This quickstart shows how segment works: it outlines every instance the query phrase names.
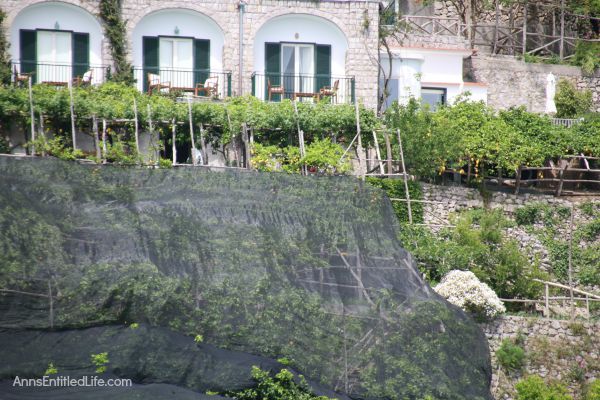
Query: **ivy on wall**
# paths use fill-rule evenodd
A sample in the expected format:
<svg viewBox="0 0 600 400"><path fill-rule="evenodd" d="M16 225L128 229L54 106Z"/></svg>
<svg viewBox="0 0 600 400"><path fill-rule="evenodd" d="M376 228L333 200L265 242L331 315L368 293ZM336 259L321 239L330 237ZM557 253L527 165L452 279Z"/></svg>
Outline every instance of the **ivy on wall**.
<svg viewBox="0 0 600 400"><path fill-rule="evenodd" d="M9 84L11 80L11 70L10 61L8 53L8 49L9 45L5 35L4 26L4 22L6 18L6 14L0 7L0 82L4 84Z"/></svg>
<svg viewBox="0 0 600 400"><path fill-rule="evenodd" d="M114 63L115 71L111 74L110 79L117 82L133 83L132 65L127 61L126 54L126 28L125 23L122 18L121 5L121 0L101 0L99 5L100 11L99 15L103 23L106 36L110 42L111 52Z"/></svg>

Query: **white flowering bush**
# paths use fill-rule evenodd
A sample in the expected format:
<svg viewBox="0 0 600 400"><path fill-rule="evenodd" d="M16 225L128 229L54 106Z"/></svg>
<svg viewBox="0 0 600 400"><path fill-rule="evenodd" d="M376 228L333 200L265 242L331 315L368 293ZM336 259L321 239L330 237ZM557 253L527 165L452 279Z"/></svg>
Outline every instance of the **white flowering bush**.
<svg viewBox="0 0 600 400"><path fill-rule="evenodd" d="M453 270L443 277L442 281L434 288L436 292L453 304L468 312L470 312L483 319L490 319L506 311L505 307L496 294L488 285L480 281L473 272L467 271Z"/></svg>

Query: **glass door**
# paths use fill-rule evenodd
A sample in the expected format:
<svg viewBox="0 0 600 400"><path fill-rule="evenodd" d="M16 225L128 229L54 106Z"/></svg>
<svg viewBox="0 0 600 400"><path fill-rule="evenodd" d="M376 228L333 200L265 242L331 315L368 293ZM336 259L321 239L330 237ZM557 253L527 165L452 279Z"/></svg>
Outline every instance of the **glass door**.
<svg viewBox="0 0 600 400"><path fill-rule="evenodd" d="M287 97L293 97L295 93L313 93L314 89L314 46L305 44L282 44L282 66L283 82Z"/></svg>
<svg viewBox="0 0 600 400"><path fill-rule="evenodd" d="M72 75L72 54L71 33L58 31L37 31L37 57L38 63L37 70L38 82L70 82Z"/></svg>
<svg viewBox="0 0 600 400"><path fill-rule="evenodd" d="M171 82L171 87L184 88L194 88L193 65L193 39L161 38L159 44L159 62L161 82Z"/></svg>

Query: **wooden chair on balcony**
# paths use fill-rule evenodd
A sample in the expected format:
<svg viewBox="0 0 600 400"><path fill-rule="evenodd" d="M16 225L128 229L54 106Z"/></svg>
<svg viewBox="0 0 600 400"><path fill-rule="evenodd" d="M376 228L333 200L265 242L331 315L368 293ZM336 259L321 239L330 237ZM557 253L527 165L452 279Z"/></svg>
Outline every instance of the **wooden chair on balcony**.
<svg viewBox="0 0 600 400"><path fill-rule="evenodd" d="M87 71L86 71L83 76L78 76L73 79L73 85L76 86L82 87L83 86L89 86L92 84L93 76L93 70L91 69Z"/></svg>
<svg viewBox="0 0 600 400"><path fill-rule="evenodd" d="M148 83L148 94L150 95L153 93L154 89L158 89L159 93L162 89L166 89L170 90L171 86L171 82L161 82L161 80L160 75L151 73L148 73L147 79Z"/></svg>
<svg viewBox="0 0 600 400"><path fill-rule="evenodd" d="M325 86L321 88L319 92L321 98L322 97L330 97L334 103L337 101L337 94L339 87L339 79L335 81L333 86Z"/></svg>
<svg viewBox="0 0 600 400"><path fill-rule="evenodd" d="M271 101L273 93L274 94L278 94L282 96L282 99L285 91L283 84L277 86L273 86L270 81L270 78L267 78L268 99L268 101Z"/></svg>
<svg viewBox="0 0 600 400"><path fill-rule="evenodd" d="M13 73L15 86L28 86L28 83L31 78L32 80L32 76L34 72L28 73L24 73L18 72L16 66L14 66Z"/></svg>
<svg viewBox="0 0 600 400"><path fill-rule="evenodd" d="M195 90L195 96L200 96L200 95L208 97L218 97L218 76L211 76L203 83L197 83Z"/></svg>

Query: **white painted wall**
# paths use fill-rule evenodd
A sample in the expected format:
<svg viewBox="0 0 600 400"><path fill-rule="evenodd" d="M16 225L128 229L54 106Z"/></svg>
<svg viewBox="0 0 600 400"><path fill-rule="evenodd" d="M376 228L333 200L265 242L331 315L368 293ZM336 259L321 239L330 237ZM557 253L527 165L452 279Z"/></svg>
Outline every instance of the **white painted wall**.
<svg viewBox="0 0 600 400"><path fill-rule="evenodd" d="M57 21L61 30L89 33L90 43L90 65L95 66L103 64L102 55L102 48L103 34L102 27L96 17L79 7L65 3L51 2L44 2L27 7L16 16L10 30L10 41L11 45L9 50L13 60L20 60L20 40L19 29L54 29Z"/></svg>
<svg viewBox="0 0 600 400"><path fill-rule="evenodd" d="M218 71L222 70L224 38L224 33L217 23L212 19L205 15L191 10L179 9L168 9L158 11L150 14L141 19L132 32L132 49L133 65L140 68L143 64L142 39L143 36L169 36L192 37L199 39L206 39L210 40L210 69ZM179 35L174 34L176 26L179 30Z"/></svg>
<svg viewBox="0 0 600 400"><path fill-rule="evenodd" d="M265 42L313 43L320 44L331 45L331 72L332 76L344 76L346 72L345 69L345 60L348 43L344 34L334 23L323 18L305 14L289 14L273 18L265 23L259 30L254 39L254 71L264 73L265 49Z"/></svg>
<svg viewBox="0 0 600 400"><path fill-rule="evenodd" d="M421 87L446 89L448 103L453 104L458 96L466 92L470 92L469 98L474 101L483 101L487 103L487 86L475 83L463 82L463 59L469 52L437 49L402 48L394 50L391 77L398 86L398 102L405 105L410 97L420 98ZM388 56L382 52L381 56L384 69L387 73L389 69Z"/></svg>

